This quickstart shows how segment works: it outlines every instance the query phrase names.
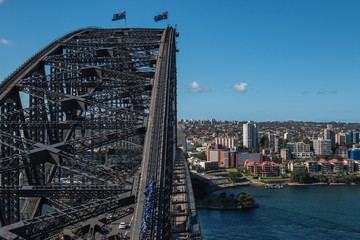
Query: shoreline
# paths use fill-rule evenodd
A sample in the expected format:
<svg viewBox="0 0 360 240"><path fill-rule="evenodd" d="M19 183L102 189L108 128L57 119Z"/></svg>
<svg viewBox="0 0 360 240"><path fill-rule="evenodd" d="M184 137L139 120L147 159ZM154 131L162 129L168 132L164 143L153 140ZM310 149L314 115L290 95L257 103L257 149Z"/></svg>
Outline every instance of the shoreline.
<svg viewBox="0 0 360 240"><path fill-rule="evenodd" d="M295 186L293 187L300 186L359 186L360 184L352 183L330 183L321 182L317 183L309 183L305 184L299 183L289 183L281 184L285 187L286 186L290 187ZM267 184L263 183L252 183L233 184L224 186L220 185L216 185L216 189L214 189L210 192L214 193L227 189L235 188L248 187L252 187L256 188L263 187Z"/></svg>
<svg viewBox="0 0 360 240"><path fill-rule="evenodd" d="M243 205L239 207L220 207L205 205L201 205L195 207L198 209L215 210L245 210L250 209L259 208L259 206L256 202L256 204L250 205Z"/></svg>

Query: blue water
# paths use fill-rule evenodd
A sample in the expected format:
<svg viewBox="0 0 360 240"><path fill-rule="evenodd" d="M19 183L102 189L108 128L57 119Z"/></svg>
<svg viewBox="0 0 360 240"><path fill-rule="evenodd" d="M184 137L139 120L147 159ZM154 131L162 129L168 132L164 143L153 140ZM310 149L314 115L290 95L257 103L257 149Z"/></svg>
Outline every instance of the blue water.
<svg viewBox="0 0 360 240"><path fill-rule="evenodd" d="M245 187L226 190L227 193L234 193L235 195L241 192L245 192L256 198L256 200L259 204L259 208L245 211L198 210L199 217L203 239L252 239L256 240L269 239L273 240L282 239L360 239L360 186L296 186L282 189L270 189Z"/></svg>

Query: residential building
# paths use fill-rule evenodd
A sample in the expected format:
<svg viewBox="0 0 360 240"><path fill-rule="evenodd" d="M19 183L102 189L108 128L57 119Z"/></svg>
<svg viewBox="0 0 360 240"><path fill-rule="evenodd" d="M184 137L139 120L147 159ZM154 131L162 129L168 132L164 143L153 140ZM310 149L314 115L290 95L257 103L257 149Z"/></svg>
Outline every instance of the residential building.
<svg viewBox="0 0 360 240"><path fill-rule="evenodd" d="M267 137L268 135L268 140L269 146L270 148L274 148L275 142L275 135L272 133L268 132Z"/></svg>
<svg viewBox="0 0 360 240"><path fill-rule="evenodd" d="M325 174L326 173L331 173L332 171L331 165L328 161L324 159L320 159L318 162L319 166L320 164L320 169L321 173Z"/></svg>
<svg viewBox="0 0 360 240"><path fill-rule="evenodd" d="M271 148L265 148L262 150L262 154L265 155L271 155L273 152Z"/></svg>
<svg viewBox="0 0 360 240"><path fill-rule="evenodd" d="M336 144L338 144L340 146L345 146L347 141L347 135L344 133L339 133L335 135L335 140Z"/></svg>
<svg viewBox="0 0 360 240"><path fill-rule="evenodd" d="M350 150L350 158L353 160L360 160L360 148L354 148Z"/></svg>
<svg viewBox="0 0 360 240"><path fill-rule="evenodd" d="M309 159L313 157L314 155L314 153L312 152L292 152L291 155L293 159Z"/></svg>
<svg viewBox="0 0 360 240"><path fill-rule="evenodd" d="M283 161L285 161L291 159L291 154L289 150L290 149L284 148L286 149L281 149L280 155Z"/></svg>
<svg viewBox="0 0 360 240"><path fill-rule="evenodd" d="M353 134L353 138L352 142L355 143L359 143L359 132L354 132Z"/></svg>
<svg viewBox="0 0 360 240"><path fill-rule="evenodd" d="M225 138L215 138L215 144L221 144L223 147L228 148L237 148L238 146L238 140L237 138L233 138L227 137Z"/></svg>
<svg viewBox="0 0 360 240"><path fill-rule="evenodd" d="M355 161L351 159L345 159L343 160L344 166L347 172L354 172L355 170Z"/></svg>
<svg viewBox="0 0 360 240"><path fill-rule="evenodd" d="M279 164L277 164L273 162L266 161L261 164L248 160L246 160L245 164L245 168L249 174L256 176L263 177L272 177L279 176L280 171L278 170L280 169Z"/></svg>
<svg viewBox="0 0 360 240"><path fill-rule="evenodd" d="M347 148L345 147L340 146L338 149L339 151L339 156L341 156L343 158L349 158L349 153Z"/></svg>
<svg viewBox="0 0 360 240"><path fill-rule="evenodd" d="M256 124L252 121L248 121L248 123L244 124L243 125L243 145L248 148L254 148L258 147L258 132Z"/></svg>
<svg viewBox="0 0 360 240"><path fill-rule="evenodd" d="M344 171L344 166L343 162L337 159L333 159L328 162L331 164L332 171L336 173L343 173Z"/></svg>
<svg viewBox="0 0 360 240"><path fill-rule="evenodd" d="M229 156L229 151L227 150L220 150L219 153L219 159L218 164L219 162L219 167L225 168L229 168L230 167Z"/></svg>
<svg viewBox="0 0 360 240"><path fill-rule="evenodd" d="M331 146L334 147L335 145L335 134L332 128L332 125L328 124L326 129L324 129L324 139L326 140L330 140L331 142Z"/></svg>
<svg viewBox="0 0 360 240"><path fill-rule="evenodd" d="M276 153L280 153L281 148L282 150L283 143L282 139L278 136L275 136L274 147L274 152Z"/></svg>
<svg viewBox="0 0 360 240"><path fill-rule="evenodd" d="M313 146L315 154L316 155L323 155L330 154L331 152L331 140L326 140L318 138L320 139L316 140L313 140Z"/></svg>
<svg viewBox="0 0 360 240"><path fill-rule="evenodd" d="M290 141L292 137L291 133L287 132L285 133L284 134L284 140L289 140Z"/></svg>
<svg viewBox="0 0 360 240"><path fill-rule="evenodd" d="M316 173L318 172L318 168L319 168L318 162L314 161L306 161L305 163L306 169L307 167L308 172L312 173Z"/></svg>
<svg viewBox="0 0 360 240"><path fill-rule="evenodd" d="M207 171L211 170L218 169L218 162L205 161L202 161L198 164L201 166L202 170Z"/></svg>
<svg viewBox="0 0 360 240"><path fill-rule="evenodd" d="M233 150L235 149L231 149L229 153L229 162L230 168L237 168L238 166L238 152L236 151Z"/></svg>
<svg viewBox="0 0 360 240"><path fill-rule="evenodd" d="M288 166L288 170L290 171L294 171L296 169L304 169L305 167L302 163L294 162L292 159L290 162L289 160Z"/></svg>
<svg viewBox="0 0 360 240"><path fill-rule="evenodd" d="M238 152L238 166L246 164L245 163L245 161L249 159L249 160L254 161L258 163L262 163L263 161L263 155L260 153L256 153L242 152Z"/></svg>
<svg viewBox="0 0 360 240"><path fill-rule="evenodd" d="M283 164L279 164L279 171L280 175L286 175L286 169L284 165Z"/></svg>
<svg viewBox="0 0 360 240"><path fill-rule="evenodd" d="M208 150L209 154L207 156L207 161L215 162L219 162L219 149L210 149Z"/></svg>
<svg viewBox="0 0 360 240"><path fill-rule="evenodd" d="M289 148L290 152L310 152L310 145L308 144L303 143L305 142L297 142L295 143L289 143L287 144L287 148Z"/></svg>

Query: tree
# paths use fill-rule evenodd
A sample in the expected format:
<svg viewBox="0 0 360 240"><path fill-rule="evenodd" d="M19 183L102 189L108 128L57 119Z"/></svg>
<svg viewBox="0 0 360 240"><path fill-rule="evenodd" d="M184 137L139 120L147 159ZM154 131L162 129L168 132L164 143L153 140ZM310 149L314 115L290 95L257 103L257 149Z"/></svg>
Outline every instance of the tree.
<svg viewBox="0 0 360 240"><path fill-rule="evenodd" d="M237 172L240 173L244 172L244 166L240 166L237 168Z"/></svg>
<svg viewBox="0 0 360 240"><path fill-rule="evenodd" d="M220 198L226 198L227 195L226 192L221 192L219 195Z"/></svg>
<svg viewBox="0 0 360 240"><path fill-rule="evenodd" d="M303 141L305 144L309 144L310 146L310 150L313 151L313 143L310 139L306 138L304 138Z"/></svg>
<svg viewBox="0 0 360 240"><path fill-rule="evenodd" d="M238 194L237 197L238 203L246 205L249 204L253 204L255 203L255 199L249 195L245 193L241 192L243 193Z"/></svg>
<svg viewBox="0 0 360 240"><path fill-rule="evenodd" d="M232 182L236 182L237 179L242 177L242 174L239 172L230 172L228 176L228 179Z"/></svg>
<svg viewBox="0 0 360 240"><path fill-rule="evenodd" d="M269 146L269 142L267 137L266 136L262 136L260 139L259 144L259 146L265 148Z"/></svg>
<svg viewBox="0 0 360 240"><path fill-rule="evenodd" d="M296 182L303 183L307 183L311 182L311 177L307 170L305 169L295 169L291 174L291 181Z"/></svg>
<svg viewBox="0 0 360 240"><path fill-rule="evenodd" d="M202 144L198 143L200 142L195 142L194 147L194 148L201 147L202 147Z"/></svg>
<svg viewBox="0 0 360 240"><path fill-rule="evenodd" d="M200 153L196 155L196 157L202 160L207 160L206 154L205 151L204 151L200 152Z"/></svg>

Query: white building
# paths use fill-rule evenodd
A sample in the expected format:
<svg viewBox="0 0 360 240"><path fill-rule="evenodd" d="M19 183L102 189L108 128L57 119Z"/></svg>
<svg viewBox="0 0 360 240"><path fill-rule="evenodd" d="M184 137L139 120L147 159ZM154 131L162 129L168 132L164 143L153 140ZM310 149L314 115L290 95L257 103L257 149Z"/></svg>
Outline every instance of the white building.
<svg viewBox="0 0 360 240"><path fill-rule="evenodd" d="M244 124L243 125L243 145L248 148L254 148L258 146L258 132L256 124L255 125L253 121L248 121L248 123Z"/></svg>
<svg viewBox="0 0 360 240"><path fill-rule="evenodd" d="M284 138L285 140L289 140L290 141L292 137L291 133L286 132L285 134L284 132Z"/></svg>
<svg viewBox="0 0 360 240"><path fill-rule="evenodd" d="M310 145L308 144L306 144L302 142L298 142L294 143L288 143L287 145L287 149L288 147L291 153L296 152L310 152Z"/></svg>
<svg viewBox="0 0 360 240"><path fill-rule="evenodd" d="M217 150L212 149L209 151L210 157L210 161L213 162L218 162L219 156L219 151Z"/></svg>
<svg viewBox="0 0 360 240"><path fill-rule="evenodd" d="M292 152L292 158L299 159L308 159L313 157L314 155L314 153L312 152Z"/></svg>
<svg viewBox="0 0 360 240"><path fill-rule="evenodd" d="M234 138L227 137L225 138L215 138L215 144L221 144L223 147L228 148L237 148L238 146L238 139Z"/></svg>

